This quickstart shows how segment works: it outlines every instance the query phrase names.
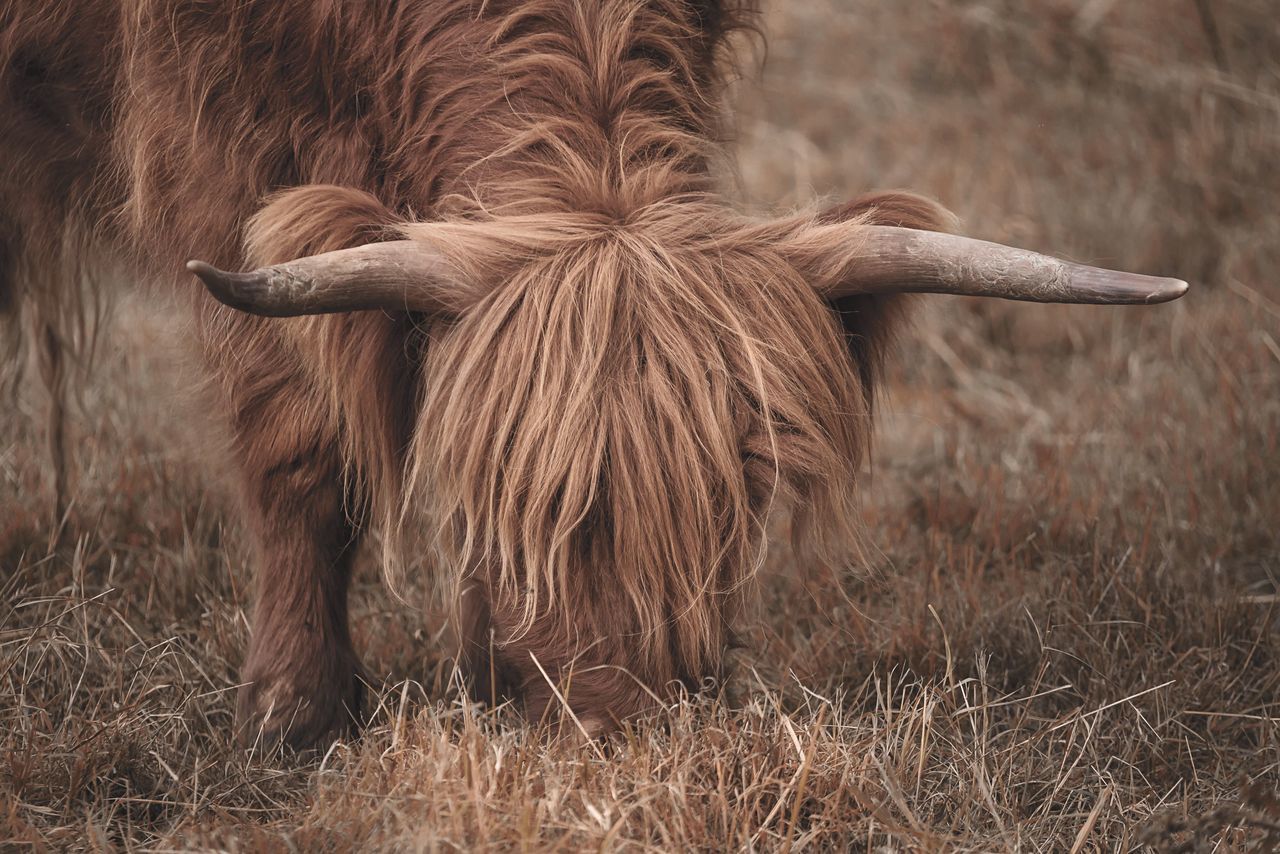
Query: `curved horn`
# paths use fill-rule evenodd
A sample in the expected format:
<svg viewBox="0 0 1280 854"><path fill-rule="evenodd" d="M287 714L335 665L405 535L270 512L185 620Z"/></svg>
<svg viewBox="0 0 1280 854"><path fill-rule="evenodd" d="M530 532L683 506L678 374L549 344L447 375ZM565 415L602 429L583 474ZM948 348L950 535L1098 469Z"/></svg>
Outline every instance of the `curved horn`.
<svg viewBox="0 0 1280 854"><path fill-rule="evenodd" d="M467 290L440 255L424 244L413 240L396 240L323 253L242 273L221 271L202 261L192 260L185 267L200 278L212 295L221 302L239 310L263 316L282 317L378 309L457 313L470 302Z"/></svg>
<svg viewBox="0 0 1280 854"><path fill-rule="evenodd" d="M823 293L829 298L854 295L911 292L968 295L1050 303L1155 304L1179 298L1189 289L1185 281L1106 270L1059 260L1042 254L955 235L887 226L864 226L859 230L867 236L867 252L839 284Z"/></svg>

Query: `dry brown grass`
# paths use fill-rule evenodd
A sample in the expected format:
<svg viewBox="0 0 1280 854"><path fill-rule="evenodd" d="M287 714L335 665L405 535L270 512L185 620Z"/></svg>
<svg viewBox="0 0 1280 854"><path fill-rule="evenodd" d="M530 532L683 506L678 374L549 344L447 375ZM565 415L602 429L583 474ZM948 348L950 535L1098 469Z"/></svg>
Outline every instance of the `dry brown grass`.
<svg viewBox="0 0 1280 854"><path fill-rule="evenodd" d="M1135 850L1271 850L1280 843L1280 475L1280 28L1270 0L966 0L810 0L771 7L767 72L741 88L742 185L748 198L770 204L902 184L933 193L958 211L972 234L1194 281L1183 302L1153 310L1066 309L934 298L904 346L866 493L866 516L880 551L870 580L773 556L730 693L685 703L596 752L570 739L548 744L511 713L483 714L460 703L437 615L395 601L368 560L355 593L357 645L383 686L366 736L308 764L234 752L229 739L235 679L247 632L245 550L168 395L170 359L154 338L170 321L128 303L118 312L80 409L77 506L61 537L40 515L47 501L36 388L0 424L0 847L530 849Z"/></svg>

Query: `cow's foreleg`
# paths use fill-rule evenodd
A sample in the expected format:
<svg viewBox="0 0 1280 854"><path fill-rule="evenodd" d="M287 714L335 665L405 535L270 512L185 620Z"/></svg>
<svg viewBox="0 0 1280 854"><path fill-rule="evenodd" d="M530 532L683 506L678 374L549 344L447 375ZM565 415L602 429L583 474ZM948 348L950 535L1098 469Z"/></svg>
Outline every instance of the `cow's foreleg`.
<svg viewBox="0 0 1280 854"><path fill-rule="evenodd" d="M240 340L229 358L221 360L222 376L234 380L225 387L233 418L245 520L252 537L256 595L252 639L242 675L237 717L238 735L245 746L282 742L294 748L305 748L353 730L359 719L364 690L358 661L348 629L347 590L358 533L350 518L337 435L325 410L303 373L289 369L289 357L261 339Z"/></svg>
<svg viewBox="0 0 1280 854"><path fill-rule="evenodd" d="M240 739L245 743L281 740L295 748L312 746L323 739L353 731L359 719L364 693L359 664L348 629L347 592L356 533L346 519L341 490L341 474L330 451L302 446L284 454L265 471L253 477L246 490L258 492L259 499L252 508L256 558L256 600L251 644L242 675L237 717Z"/></svg>

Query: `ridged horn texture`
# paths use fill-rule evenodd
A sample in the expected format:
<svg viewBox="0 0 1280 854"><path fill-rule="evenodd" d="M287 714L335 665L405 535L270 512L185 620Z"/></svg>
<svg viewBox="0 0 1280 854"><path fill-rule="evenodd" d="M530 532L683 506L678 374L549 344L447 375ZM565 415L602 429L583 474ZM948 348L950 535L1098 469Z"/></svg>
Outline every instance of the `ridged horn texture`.
<svg viewBox="0 0 1280 854"><path fill-rule="evenodd" d="M1119 272L1072 263L1030 251L955 235L886 226L864 226L859 230L868 243L859 263L837 286L824 292L828 299L854 295L915 292L966 295L1048 303L1114 304L1155 304L1177 299L1189 289L1183 280Z"/></svg>
<svg viewBox="0 0 1280 854"><path fill-rule="evenodd" d="M475 296L459 282L442 257L425 244L410 240L395 240L323 253L242 273L222 271L202 261L190 260L185 267L202 281L213 296L221 302L239 310L263 316L284 317L380 309L455 314L465 309Z"/></svg>

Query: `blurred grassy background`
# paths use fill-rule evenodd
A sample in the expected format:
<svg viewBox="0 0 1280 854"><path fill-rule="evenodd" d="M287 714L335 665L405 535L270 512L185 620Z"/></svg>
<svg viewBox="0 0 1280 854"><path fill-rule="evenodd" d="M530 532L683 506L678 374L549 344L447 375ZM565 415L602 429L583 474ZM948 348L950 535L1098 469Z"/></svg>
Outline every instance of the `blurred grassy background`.
<svg viewBox="0 0 1280 854"><path fill-rule="evenodd" d="M237 755L228 742L236 674L248 630L243 543L199 462L205 418L175 405L170 318L128 301L118 311L78 421L77 506L60 542L42 516L46 486L38 390L27 384L21 408L0 421L0 843L58 847L395 848L961 850L1268 850L1280 841L1280 636L1276 622L1280 537L1280 14L1265 0L812 0L765 4L766 60L734 88L741 194L765 210L882 187L911 187L944 201L975 236L1193 282L1182 302L1155 308L1054 307L926 297L893 370L873 468L864 483L874 573L863 578L773 554L731 694L681 704L666 722L638 727L600 759L573 743L546 745L512 714L481 715L457 702L439 620L390 597L370 560L354 592L357 641L370 672L385 680L373 725L359 744L339 746L319 765Z"/></svg>

